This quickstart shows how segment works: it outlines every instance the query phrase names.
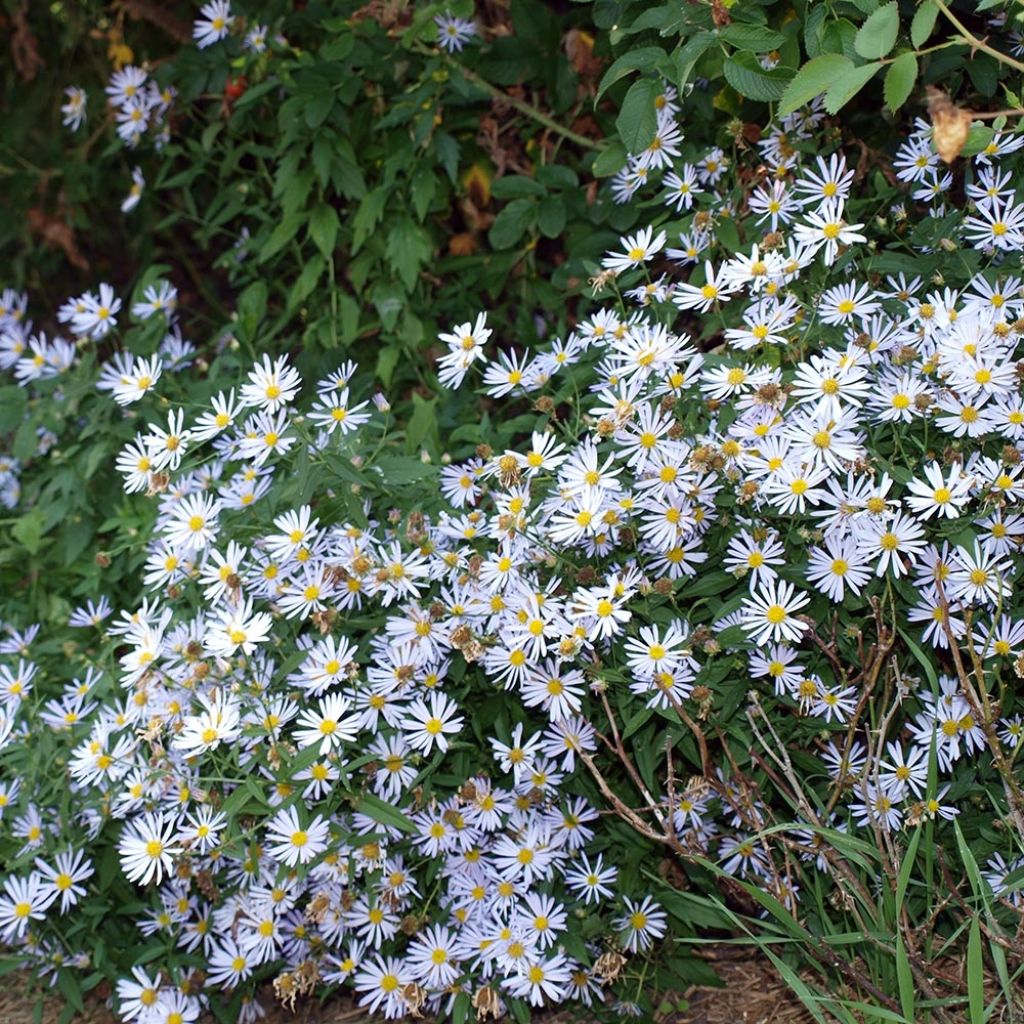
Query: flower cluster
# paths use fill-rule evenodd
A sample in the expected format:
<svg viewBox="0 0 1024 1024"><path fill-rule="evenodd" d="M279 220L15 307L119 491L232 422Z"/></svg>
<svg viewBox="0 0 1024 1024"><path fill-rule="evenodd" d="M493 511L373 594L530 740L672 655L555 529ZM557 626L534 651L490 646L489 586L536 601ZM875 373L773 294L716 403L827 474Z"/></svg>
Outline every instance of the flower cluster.
<svg viewBox="0 0 1024 1024"><path fill-rule="evenodd" d="M156 149L160 149L170 140L170 125L169 116L177 91L171 86L161 87L143 68L129 65L113 73L105 90L109 103L115 110L118 136L128 148L136 148L147 134L151 136ZM64 123L75 129L85 106L83 99L79 108L76 101L81 89L74 89L75 95L64 110Z"/></svg>
<svg viewBox="0 0 1024 1024"><path fill-rule="evenodd" d="M485 311L439 335L438 387L479 392L508 410L509 426L476 445L452 436L441 459L406 455L387 400L352 360L306 380L290 354L263 354L217 381L209 401L176 400L197 353L177 329L174 286L158 281L127 311L108 283L55 311L77 343L32 332L24 296L2 296L0 365L30 390L129 334L125 322L163 323L157 352L107 354L93 382L137 431L115 459L126 495L150 508L148 527L125 540L140 567L139 600L116 610L97 594L69 617L92 640L72 679L47 666L43 625L8 629L0 644L0 755L20 756L43 727L64 746L72 805L48 801L6 768L0 784L0 817L19 850L0 897L0 935L43 971L68 967L60 923L98 897L103 864L148 900L133 924L174 951L118 980L116 1006L126 1022L193 1021L209 1003L230 1004L241 1022L259 1019L255 982L271 977L286 1001L327 984L350 983L363 1006L386 1016L491 1014L572 1000L599 1008L667 932L672 892L642 861L658 849L751 882L797 914L807 889L825 891L837 876L829 832L884 844L926 823L942 844L969 807L975 774L1011 770L1024 730L1003 675L1024 674L1024 625L1014 587L1024 541L1024 401L1017 359L1024 327L1024 285L1008 260L1024 239L1012 157L1024 135L994 132L968 168L967 209L955 209L926 124L919 124L892 161L921 222L913 227L904 202L878 216L841 151L808 157L826 127L820 104L779 120L732 167L722 148L688 148L674 89L657 98L657 136L611 183L614 196L650 215L594 266L593 290L611 301L579 318L567 336L518 349L497 344ZM878 270L866 260L891 240L913 267L937 250L958 252L966 269L954 288L936 269ZM992 891L1019 905L1012 853L983 858ZM201 47L225 37L233 22L227 2L213 2L195 27ZM440 17L441 46L458 50L472 25ZM0 498L17 502L18 461L0 461ZM123 113L146 84L135 73L117 83ZM813 800L786 788L796 760Z"/></svg>

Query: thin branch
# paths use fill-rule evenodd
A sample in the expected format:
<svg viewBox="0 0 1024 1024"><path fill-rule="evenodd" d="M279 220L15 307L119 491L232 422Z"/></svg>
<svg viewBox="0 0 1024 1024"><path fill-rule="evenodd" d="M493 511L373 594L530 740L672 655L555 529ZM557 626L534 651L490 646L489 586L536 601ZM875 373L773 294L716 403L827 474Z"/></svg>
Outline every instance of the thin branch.
<svg viewBox="0 0 1024 1024"><path fill-rule="evenodd" d="M1012 67L1020 72L1024 72L1024 64L992 47L969 31L950 10L943 0L931 0L935 5L972 48L987 53L998 61Z"/></svg>
<svg viewBox="0 0 1024 1024"><path fill-rule="evenodd" d="M488 93L495 99L513 108L543 126L577 145L589 149L600 149L600 143L571 130L527 102L512 96L488 82L470 69L452 60L445 55L444 59L451 67L456 68L467 80Z"/></svg>

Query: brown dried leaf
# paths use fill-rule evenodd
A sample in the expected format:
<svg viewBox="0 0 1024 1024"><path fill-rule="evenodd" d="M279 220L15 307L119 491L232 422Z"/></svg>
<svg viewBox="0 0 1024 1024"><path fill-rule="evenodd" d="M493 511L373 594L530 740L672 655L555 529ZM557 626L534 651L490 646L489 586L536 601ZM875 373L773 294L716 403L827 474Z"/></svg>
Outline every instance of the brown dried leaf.
<svg viewBox="0 0 1024 1024"><path fill-rule="evenodd" d="M959 156L966 142L972 119L971 112L955 106L948 95L933 86L928 86L926 91L928 111L933 127L933 141L940 158L949 165Z"/></svg>
<svg viewBox="0 0 1024 1024"><path fill-rule="evenodd" d="M476 242L472 234L468 232L462 232L451 236L449 240L448 247L450 254L456 256L464 256L471 255L476 249Z"/></svg>
<svg viewBox="0 0 1024 1024"><path fill-rule="evenodd" d="M474 163L464 175L462 180L470 200L478 207L485 207L489 204L491 196L491 177L486 167L478 163Z"/></svg>
<svg viewBox="0 0 1024 1024"><path fill-rule="evenodd" d="M166 3L158 3L153 0L122 0L115 6L133 19L149 22L159 28L172 38L181 43L189 43L192 38L191 27L189 23L177 17L167 9Z"/></svg>
<svg viewBox="0 0 1024 1024"><path fill-rule="evenodd" d="M70 224L63 220L47 213L39 207L33 207L28 210L27 220L30 231L41 239L44 243L62 250L71 264L82 271L90 268L88 262L78 249L73 230Z"/></svg>
<svg viewBox="0 0 1024 1024"><path fill-rule="evenodd" d="M28 24L27 15L30 0L22 0L21 4L11 15L12 30L10 36L10 47L13 61L16 69L24 81L32 81L40 68L44 67L44 62L39 52L37 41Z"/></svg>
<svg viewBox="0 0 1024 1024"><path fill-rule="evenodd" d="M596 79L601 73L603 69L603 61L593 55L595 40L593 36L581 29L572 29L566 35L564 42L566 53L573 70L583 79Z"/></svg>

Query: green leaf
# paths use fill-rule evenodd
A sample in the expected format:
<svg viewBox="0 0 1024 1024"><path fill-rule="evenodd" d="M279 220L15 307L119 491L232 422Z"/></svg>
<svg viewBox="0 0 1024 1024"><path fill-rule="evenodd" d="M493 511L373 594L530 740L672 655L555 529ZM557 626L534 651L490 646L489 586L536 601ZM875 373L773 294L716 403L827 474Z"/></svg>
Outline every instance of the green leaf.
<svg viewBox="0 0 1024 1024"><path fill-rule="evenodd" d="M697 62L706 51L718 43L719 37L717 33L709 31L703 31L695 34L681 47L676 49L671 56L676 70L674 85L681 90L685 86Z"/></svg>
<svg viewBox="0 0 1024 1024"><path fill-rule="evenodd" d="M304 110L305 121L309 128L313 129L319 127L327 118L334 104L334 93L327 87L311 95L306 104Z"/></svg>
<svg viewBox="0 0 1024 1024"><path fill-rule="evenodd" d="M420 167L414 175L411 186L411 196L417 219L423 221L428 211L436 191L437 181L437 176L429 170Z"/></svg>
<svg viewBox="0 0 1024 1024"><path fill-rule="evenodd" d="M575 171L568 167L558 164L543 164L536 167L535 172L537 181L549 188L574 189L579 186L579 177Z"/></svg>
<svg viewBox="0 0 1024 1024"><path fill-rule="evenodd" d="M339 221L336 209L325 203L320 203L313 209L309 223L309 233L314 243L325 258L330 258L334 250L339 228Z"/></svg>
<svg viewBox="0 0 1024 1024"><path fill-rule="evenodd" d="M537 206L532 199L520 198L509 202L498 214L488 233L489 243L496 249L508 249L517 244L533 220Z"/></svg>
<svg viewBox="0 0 1024 1024"><path fill-rule="evenodd" d="M994 129L982 124L973 124L970 129L967 138L960 155L965 157L975 155L985 149L992 141L995 134Z"/></svg>
<svg viewBox="0 0 1024 1024"><path fill-rule="evenodd" d="M906 1020L911 1021L915 1020L915 995L914 980L907 953L901 935L897 930L895 953L897 984L900 1002L900 1008Z"/></svg>
<svg viewBox="0 0 1024 1024"><path fill-rule="evenodd" d="M85 1014L85 1007L77 978L70 971L59 970L57 976L57 986L70 1004L78 1013Z"/></svg>
<svg viewBox="0 0 1024 1024"><path fill-rule="evenodd" d="M409 420L406 435L406 451L411 454L426 447L432 454L438 454L439 442L439 434L437 420L437 398L426 399L414 391L413 396L413 412Z"/></svg>
<svg viewBox="0 0 1024 1024"><path fill-rule="evenodd" d="M794 75L793 69L778 67L768 70L763 67L755 54L748 51L740 51L724 61L723 69L725 78L734 89L744 97L757 101L772 102L781 99Z"/></svg>
<svg viewBox="0 0 1024 1024"><path fill-rule="evenodd" d="M389 345L378 350L376 373L385 387L390 386L394 371L398 363L400 352L398 345Z"/></svg>
<svg viewBox="0 0 1024 1024"><path fill-rule="evenodd" d="M266 314L268 295L268 288L264 281L259 280L252 283L242 292L237 301L237 326L239 336L244 340L254 340L258 328Z"/></svg>
<svg viewBox="0 0 1024 1024"><path fill-rule="evenodd" d="M932 33L940 10L929 0L924 0L917 9L911 22L910 35L912 45L916 48L920 48Z"/></svg>
<svg viewBox="0 0 1024 1024"><path fill-rule="evenodd" d="M296 212L285 216L275 228L266 242L260 250L260 260L264 261L275 255L289 243L297 232L300 225L303 221L303 217Z"/></svg>
<svg viewBox="0 0 1024 1024"><path fill-rule="evenodd" d="M361 201L352 221L353 235L351 251L352 255L356 254L382 216L387 197L387 190L383 187L378 187L366 195Z"/></svg>
<svg viewBox="0 0 1024 1024"><path fill-rule="evenodd" d="M361 309L359 303L350 295L342 293L338 297L342 338L347 344L355 341L359 333Z"/></svg>
<svg viewBox="0 0 1024 1024"><path fill-rule="evenodd" d="M557 238L565 228L567 216L563 199L557 196L550 196L541 201L538 208L537 221L540 232L547 238Z"/></svg>
<svg viewBox="0 0 1024 1024"><path fill-rule="evenodd" d="M240 318L254 327L262 320L266 312L268 293L267 284L262 281L255 281L242 292L237 301L237 310Z"/></svg>
<svg viewBox="0 0 1024 1024"><path fill-rule="evenodd" d="M11 529L11 533L15 540L21 544L29 554L35 555L39 551L43 529L43 512L39 509L34 509L17 519Z"/></svg>
<svg viewBox="0 0 1024 1024"><path fill-rule="evenodd" d="M915 54L909 51L898 56L888 68L884 79L883 90L884 100L889 109L895 112L905 103L913 89L918 73L918 63Z"/></svg>
<svg viewBox="0 0 1024 1024"><path fill-rule="evenodd" d="M382 325L387 332L393 330L404 305L405 297L403 290L395 284L385 279L376 281L371 291L370 297L380 317Z"/></svg>
<svg viewBox="0 0 1024 1024"><path fill-rule="evenodd" d="M846 104L876 73L883 65L879 61L857 67L851 66L837 77L825 95L825 109L830 114L834 114Z"/></svg>
<svg viewBox="0 0 1024 1024"><path fill-rule="evenodd" d="M980 925L980 917L976 914L971 921L968 940L966 969L967 977L969 1017L970 1024L985 1024L984 971Z"/></svg>
<svg viewBox="0 0 1024 1024"><path fill-rule="evenodd" d="M33 456L38 448L38 437L36 431L37 423L34 417L30 416L25 418L16 431L11 451L16 459L25 460Z"/></svg>
<svg viewBox="0 0 1024 1024"><path fill-rule="evenodd" d="M411 833L416 833L416 826L402 811L372 794L367 793L360 795L355 804L355 810L364 813L381 823Z"/></svg>
<svg viewBox="0 0 1024 1024"><path fill-rule="evenodd" d="M467 1024L472 1006L470 994L466 992L459 992L452 1006L452 1020L453 1024Z"/></svg>
<svg viewBox="0 0 1024 1024"><path fill-rule="evenodd" d="M16 385L0 386L0 434L12 431L21 423L27 406L27 395L24 389Z"/></svg>
<svg viewBox="0 0 1024 1024"><path fill-rule="evenodd" d="M355 37L350 31L333 39L320 48L319 55L323 60L334 62L342 61L352 53L355 45Z"/></svg>
<svg viewBox="0 0 1024 1024"><path fill-rule="evenodd" d="M212 149L214 141L224 126L224 122L220 121L215 121L206 126L201 135L201 147L204 152L208 152Z"/></svg>
<svg viewBox="0 0 1024 1024"><path fill-rule="evenodd" d="M931 660L924 652L920 646L903 629L899 629L898 632L917 662L923 669L934 691L938 693L938 681L935 668Z"/></svg>
<svg viewBox="0 0 1024 1024"><path fill-rule="evenodd" d="M722 29L721 38L737 49L762 53L777 49L785 42L786 36L781 32L762 26L734 22Z"/></svg>
<svg viewBox="0 0 1024 1024"><path fill-rule="evenodd" d="M628 153L623 143L613 139L604 146L598 154L592 165L592 172L595 177L608 177L614 175L626 165L628 158Z"/></svg>
<svg viewBox="0 0 1024 1024"><path fill-rule="evenodd" d="M313 166L322 188L326 188L329 181L333 154L333 140L329 132L318 134L312 145L312 158Z"/></svg>
<svg viewBox="0 0 1024 1024"><path fill-rule="evenodd" d="M289 308L295 308L311 294L326 267L325 260L318 255L314 255L306 262L299 276L289 294Z"/></svg>
<svg viewBox="0 0 1024 1024"><path fill-rule="evenodd" d="M257 101L270 92L280 87L281 83L277 78L271 78L266 81L260 83L249 87L241 97L236 102L234 108L235 114L245 109L249 106L254 105Z"/></svg>
<svg viewBox="0 0 1024 1024"><path fill-rule="evenodd" d="M852 62L845 57L835 54L825 54L814 58L800 68L785 90L778 108L779 117L792 113L829 89L837 77L853 67Z"/></svg>
<svg viewBox="0 0 1024 1024"><path fill-rule="evenodd" d="M630 50L615 60L602 77L595 99L599 100L607 89L633 71L649 68L666 57L665 51L660 47L650 46Z"/></svg>
<svg viewBox="0 0 1024 1024"><path fill-rule="evenodd" d="M422 266L430 257L433 251L430 237L426 231L409 216L403 216L397 220L388 233L385 252L390 266L398 275L407 291L412 291Z"/></svg>
<svg viewBox="0 0 1024 1024"><path fill-rule="evenodd" d="M891 0L867 18L856 34L854 41L855 50L861 56L870 60L876 60L886 56L895 45L899 29L899 6L897 0Z"/></svg>
<svg viewBox="0 0 1024 1024"><path fill-rule="evenodd" d="M654 139L657 128L657 113L655 102L662 92L660 80L646 78L633 83L624 98L616 123L616 128L620 138L629 153L638 154L644 151Z"/></svg>
<svg viewBox="0 0 1024 1024"><path fill-rule="evenodd" d="M509 175L495 179L491 186L491 192L494 197L500 199L506 199L535 197L544 197L548 192L542 183L524 175Z"/></svg>

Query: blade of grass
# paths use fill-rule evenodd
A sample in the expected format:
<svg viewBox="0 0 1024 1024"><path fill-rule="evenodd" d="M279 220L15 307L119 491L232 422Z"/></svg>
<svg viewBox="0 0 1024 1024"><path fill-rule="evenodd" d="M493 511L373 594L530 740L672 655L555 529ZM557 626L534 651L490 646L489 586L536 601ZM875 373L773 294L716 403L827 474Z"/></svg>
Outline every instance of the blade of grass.
<svg viewBox="0 0 1024 1024"><path fill-rule="evenodd" d="M896 971L900 1005L904 1017L911 1022L915 1020L915 989L913 976L908 958L901 934L897 930L896 937Z"/></svg>
<svg viewBox="0 0 1024 1024"><path fill-rule="evenodd" d="M912 972L901 932L903 917L903 906L910 875L914 865L922 833L920 827L914 833L907 850L904 855L897 878L895 893L895 909L896 913L895 928L896 950L895 962L900 1005L904 1016L910 1021L914 1020L916 990Z"/></svg>
<svg viewBox="0 0 1024 1024"><path fill-rule="evenodd" d="M837 1004L845 1009L854 1010L868 1021L875 1020L889 1022L893 1024L915 1024L914 1018L905 1016L883 1008L857 1001L837 1000Z"/></svg>
<svg viewBox="0 0 1024 1024"><path fill-rule="evenodd" d="M968 941L966 966L967 974L968 1004L970 1024L985 1024L984 985L984 969L981 940L980 919L976 916L971 923Z"/></svg>

